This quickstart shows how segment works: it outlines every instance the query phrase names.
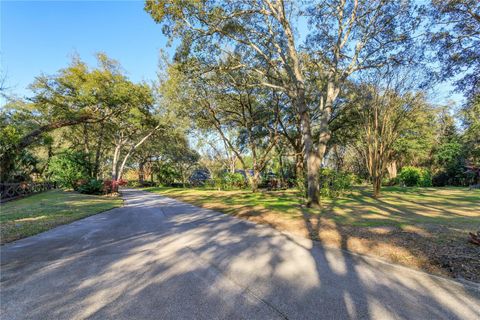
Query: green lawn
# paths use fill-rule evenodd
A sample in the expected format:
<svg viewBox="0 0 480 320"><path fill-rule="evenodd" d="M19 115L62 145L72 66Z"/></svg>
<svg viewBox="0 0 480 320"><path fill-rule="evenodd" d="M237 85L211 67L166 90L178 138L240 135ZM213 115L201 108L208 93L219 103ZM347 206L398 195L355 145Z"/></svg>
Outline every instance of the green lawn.
<svg viewBox="0 0 480 320"><path fill-rule="evenodd" d="M159 193L200 205L216 205L222 211L226 213L233 213L243 208L255 209L274 212L291 219L303 218L305 211L309 214L320 214L331 219L340 224L369 227L386 226L405 228L414 225L428 225L435 224L458 228L475 228L475 224L480 225L480 190L468 190L464 188L415 188L385 187L382 191L382 196L378 199L372 198L368 189L360 187L342 197L335 199L322 199L322 209L307 209L303 207L298 192L293 190L253 193L244 190L228 191L221 191L202 189L189 189L161 187L157 188L146 188L145 190Z"/></svg>
<svg viewBox="0 0 480 320"><path fill-rule="evenodd" d="M2 244L42 232L62 224L68 223L103 211L122 206L123 201L117 197L87 195L59 190L52 190L21 199L8 202L0 205L0 226L1 236L0 240Z"/></svg>
<svg viewBox="0 0 480 320"><path fill-rule="evenodd" d="M371 197L370 188L357 187L350 193L336 199L322 199L322 209L305 208L297 191L293 190L252 193L246 190L226 191L159 187L143 189L150 191L261 223L266 223L278 229L301 234L324 243L364 254L378 256L390 261L446 275L460 276L472 280L480 282L480 248L467 243L468 233L480 229L480 190L469 190L465 188L414 188L386 187L382 189L382 195L378 200Z"/></svg>

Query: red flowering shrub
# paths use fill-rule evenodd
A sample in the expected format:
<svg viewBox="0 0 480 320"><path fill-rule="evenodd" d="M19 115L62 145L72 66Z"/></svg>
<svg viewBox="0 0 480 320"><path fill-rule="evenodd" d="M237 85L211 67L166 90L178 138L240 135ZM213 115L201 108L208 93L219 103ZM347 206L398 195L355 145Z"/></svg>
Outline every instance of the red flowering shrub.
<svg viewBox="0 0 480 320"><path fill-rule="evenodd" d="M128 182L129 181L122 179L118 179L120 180L104 180L104 192L108 194L109 193L119 192L118 191L119 186L123 186L127 184Z"/></svg>
<svg viewBox="0 0 480 320"><path fill-rule="evenodd" d="M108 193L112 193L117 191L118 190L118 186L116 185L115 180L104 180L104 192L108 194Z"/></svg>

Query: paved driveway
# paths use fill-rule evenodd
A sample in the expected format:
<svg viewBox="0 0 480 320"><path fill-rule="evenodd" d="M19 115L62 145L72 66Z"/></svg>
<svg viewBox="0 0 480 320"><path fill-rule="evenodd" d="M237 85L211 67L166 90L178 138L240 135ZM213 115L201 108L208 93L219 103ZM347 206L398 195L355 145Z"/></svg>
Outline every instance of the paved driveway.
<svg viewBox="0 0 480 320"><path fill-rule="evenodd" d="M1 319L283 319L387 319L394 318L417 319L480 319L480 292L478 287L469 286L402 267L383 263L378 260L352 255L340 250L323 248L306 239L280 233L268 227L254 224L157 195L127 189L124 193L126 201L125 207L87 218L1 247Z"/></svg>

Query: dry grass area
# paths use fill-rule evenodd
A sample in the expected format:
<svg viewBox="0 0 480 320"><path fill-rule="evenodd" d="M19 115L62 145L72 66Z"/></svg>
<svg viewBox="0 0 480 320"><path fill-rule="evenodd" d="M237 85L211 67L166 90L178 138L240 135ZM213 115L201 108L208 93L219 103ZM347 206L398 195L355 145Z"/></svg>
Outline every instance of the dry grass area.
<svg viewBox="0 0 480 320"><path fill-rule="evenodd" d="M368 189L360 187L349 194L336 199L323 199L321 209L306 208L301 202L298 192L294 190L265 192L254 194L248 191L219 191L215 190L167 188L146 188L147 190L257 222L268 224L278 229L304 235L328 245L345 249L354 252L379 257L388 261L438 274L480 282L480 247L467 243L468 232L480 229L480 190L468 190L464 188L401 188L395 187L385 188L380 199L372 198Z"/></svg>
<svg viewBox="0 0 480 320"><path fill-rule="evenodd" d="M21 199L8 202L0 205L0 244L9 242L39 233L63 224L114 208L122 206L123 202L121 198L110 196L101 196L80 194L75 192L68 192L60 190L52 190Z"/></svg>

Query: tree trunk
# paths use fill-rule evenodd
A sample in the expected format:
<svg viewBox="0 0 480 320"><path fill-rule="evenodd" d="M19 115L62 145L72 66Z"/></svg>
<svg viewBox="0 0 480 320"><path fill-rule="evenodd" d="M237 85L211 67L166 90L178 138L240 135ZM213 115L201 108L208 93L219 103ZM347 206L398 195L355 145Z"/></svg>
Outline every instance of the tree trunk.
<svg viewBox="0 0 480 320"><path fill-rule="evenodd" d="M61 120L43 126L32 131L26 135L22 137L18 143L10 148L10 150L21 150L25 148L31 144L36 141L36 139L44 133L60 128L74 125L78 124L83 123L92 119L92 116L82 116L77 118Z"/></svg>
<svg viewBox="0 0 480 320"><path fill-rule="evenodd" d="M312 207L316 207L320 205L320 201L319 194L320 190L319 179L319 172L321 164L320 159L316 153L311 151L307 156L307 206Z"/></svg>
<svg viewBox="0 0 480 320"><path fill-rule="evenodd" d="M154 182L154 170L151 170L150 173L150 180L153 185Z"/></svg>
<svg viewBox="0 0 480 320"><path fill-rule="evenodd" d="M229 167L230 173L234 174L235 172L235 166L236 160L236 156L234 154L230 157L229 158Z"/></svg>
<svg viewBox="0 0 480 320"><path fill-rule="evenodd" d="M132 153L132 150L129 150L125 156L119 168L117 176L117 179L122 179L123 172L127 161Z"/></svg>
<svg viewBox="0 0 480 320"><path fill-rule="evenodd" d="M144 171L144 165L145 161L141 160L139 162L139 167L138 176L139 182L141 185L144 181L145 174Z"/></svg>
<svg viewBox="0 0 480 320"><path fill-rule="evenodd" d="M341 171L343 170L343 166L344 162L343 156L341 156L339 150L338 151L338 146L336 143L333 147L333 151L335 155L335 162L336 172Z"/></svg>
<svg viewBox="0 0 480 320"><path fill-rule="evenodd" d="M182 174L181 172L182 178L182 184L183 188L186 188L186 179L187 181L186 174L186 170L182 169L181 168Z"/></svg>
<svg viewBox="0 0 480 320"><path fill-rule="evenodd" d="M324 109L323 107L319 120L320 124L320 130L317 150L316 151L313 168L315 168L316 172L316 184L319 185L318 176L318 172L321 166L321 164L326 154L328 142L330 141L331 136L331 132L329 128L329 122L331 117L333 104L340 91L333 81L330 81L327 86L327 92Z"/></svg>
<svg viewBox="0 0 480 320"><path fill-rule="evenodd" d="M84 147L84 151L86 159L89 165L87 166L88 174L89 177L93 177L93 167L91 166L92 160L90 152L90 148L89 141L90 140L89 135L89 129L87 125L87 123L83 123L83 136L84 142L83 140Z"/></svg>
<svg viewBox="0 0 480 320"><path fill-rule="evenodd" d="M122 175L126 164L129 158L134 151L140 146L158 129L159 129L160 125L158 125L154 128L146 135L136 144L130 148L130 149L125 156L121 164L120 169L119 169L117 178L120 179L122 178Z"/></svg>
<svg viewBox="0 0 480 320"><path fill-rule="evenodd" d="M328 143L331 137L331 132L329 128L329 123L332 113L333 103L339 94L339 90L333 81L329 81L327 88L327 92L324 109L323 107L322 110L319 121L320 123L319 125L320 129L318 149L318 157L320 158L320 162L322 162L326 154Z"/></svg>
<svg viewBox="0 0 480 320"><path fill-rule="evenodd" d="M121 149L121 145L117 145L115 148L112 163L112 172L111 177L112 175L112 180L117 180L118 174L118 165L120 154Z"/></svg>
<svg viewBox="0 0 480 320"><path fill-rule="evenodd" d="M254 166L253 172L253 176L250 178L250 182L253 194L254 193L258 192L258 187L259 183L260 173Z"/></svg>
<svg viewBox="0 0 480 320"><path fill-rule="evenodd" d="M374 198L378 198L380 196L381 184L382 179L380 175L379 176L378 174L373 177L373 196Z"/></svg>
<svg viewBox="0 0 480 320"><path fill-rule="evenodd" d="M45 165L41 171L42 174L44 174L48 168L51 159L53 155L53 149L52 144L49 144L48 147L47 154L47 158L46 163Z"/></svg>
<svg viewBox="0 0 480 320"><path fill-rule="evenodd" d="M304 160L303 153L297 151L295 157L295 169L296 179L299 180L304 180Z"/></svg>
<svg viewBox="0 0 480 320"><path fill-rule="evenodd" d="M87 123L83 123L83 129L84 149L84 153L88 155L90 153L89 140L89 129L87 125Z"/></svg>
<svg viewBox="0 0 480 320"><path fill-rule="evenodd" d="M279 177L280 187L283 187L285 184L285 176L283 160L282 154L282 150L281 149L278 153L279 159L279 173L280 173Z"/></svg>
<svg viewBox="0 0 480 320"><path fill-rule="evenodd" d="M295 86L295 100L296 110L299 114L303 142L304 154L307 166L307 206L319 206L319 186L318 175L320 164L316 151L313 144L311 132L311 121L309 111L305 99L305 84L301 64L298 55L295 43L294 35L285 14L283 2L281 6L279 3L277 10L271 10L274 12L278 12L277 18L282 25L286 35L288 52L290 59L291 57L294 76L292 76Z"/></svg>
<svg viewBox="0 0 480 320"><path fill-rule="evenodd" d="M396 178L397 174L397 166L396 161L392 161L387 165L387 169L389 176L390 179Z"/></svg>
<svg viewBox="0 0 480 320"><path fill-rule="evenodd" d="M99 177L100 166L101 154L101 149L103 144L104 136L104 125L100 124L99 140L97 145L96 147L94 164L93 171L92 175L97 178Z"/></svg>
<svg viewBox="0 0 480 320"><path fill-rule="evenodd" d="M304 144L304 149L303 151L307 166L307 206L319 206L319 187L318 174L320 167L320 162L313 146L313 143L311 135L310 116L305 102L304 91L300 90L296 103L297 107L300 112L301 127L302 131L302 136Z"/></svg>

